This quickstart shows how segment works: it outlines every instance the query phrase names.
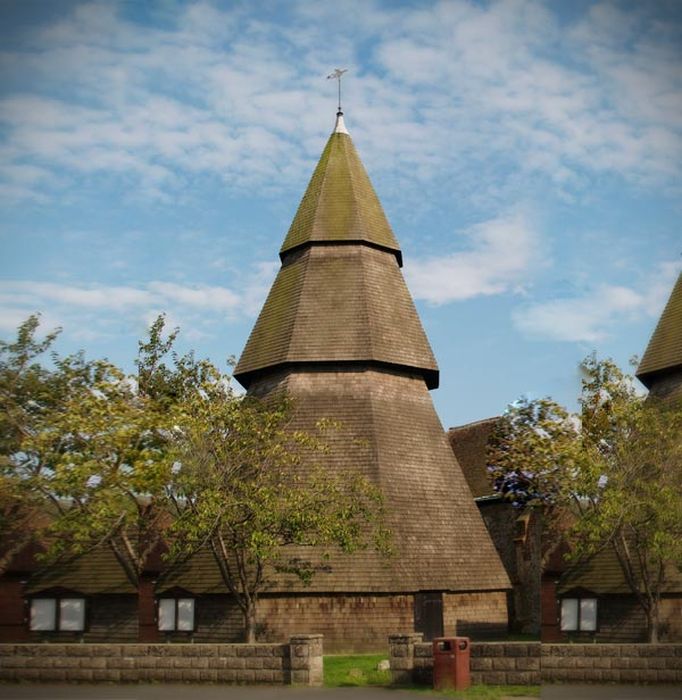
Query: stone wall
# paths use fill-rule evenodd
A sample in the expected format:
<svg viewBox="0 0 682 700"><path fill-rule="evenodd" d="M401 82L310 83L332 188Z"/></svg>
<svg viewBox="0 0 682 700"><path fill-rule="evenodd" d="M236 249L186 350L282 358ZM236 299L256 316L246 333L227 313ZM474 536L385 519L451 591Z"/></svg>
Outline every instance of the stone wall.
<svg viewBox="0 0 682 700"><path fill-rule="evenodd" d="M594 644L542 644L542 678L544 682L577 682L658 683L682 683L682 644Z"/></svg>
<svg viewBox="0 0 682 700"><path fill-rule="evenodd" d="M0 644L0 681L67 682L196 682L287 684L321 686L323 682L322 639L320 635L302 635L291 638L288 644L65 644Z"/></svg>
<svg viewBox="0 0 682 700"><path fill-rule="evenodd" d="M682 683L682 644L542 644L538 642L471 642L471 679L474 684L536 685L542 683L563 682ZM432 644L422 642L419 633L389 636L391 672L395 684L415 683L432 684L433 668Z"/></svg>
<svg viewBox="0 0 682 700"><path fill-rule="evenodd" d="M540 655L540 644L536 642L515 642L511 643L493 642L471 642L471 681L475 684L537 685L541 682L540 673L541 662ZM391 670L394 682L400 684L415 682L431 685L433 681L433 661L432 644L421 642L421 635L415 634L389 636Z"/></svg>

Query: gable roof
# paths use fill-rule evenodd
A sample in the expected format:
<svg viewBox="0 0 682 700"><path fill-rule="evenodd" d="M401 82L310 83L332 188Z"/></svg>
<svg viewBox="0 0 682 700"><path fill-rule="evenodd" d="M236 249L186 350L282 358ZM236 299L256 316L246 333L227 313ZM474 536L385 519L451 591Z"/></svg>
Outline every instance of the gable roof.
<svg viewBox="0 0 682 700"><path fill-rule="evenodd" d="M637 370L636 375L648 389L654 383L657 375L668 370L682 369L682 272L678 278L668 301L651 338Z"/></svg>

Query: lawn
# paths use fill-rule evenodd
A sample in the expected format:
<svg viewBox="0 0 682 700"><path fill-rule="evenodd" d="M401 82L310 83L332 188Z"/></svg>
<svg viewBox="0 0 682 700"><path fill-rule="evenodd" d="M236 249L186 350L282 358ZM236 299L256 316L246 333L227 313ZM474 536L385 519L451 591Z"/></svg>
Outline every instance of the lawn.
<svg viewBox="0 0 682 700"><path fill-rule="evenodd" d="M378 654L368 654L366 655L328 655L324 657L324 682L326 687L391 686L391 676L390 671L376 671L379 661L387 659L386 655ZM426 686L414 686L410 688L420 693L433 697L455 698L461 700L500 700L513 697L540 697L540 686L495 686L477 685L466 691L449 691L437 692Z"/></svg>

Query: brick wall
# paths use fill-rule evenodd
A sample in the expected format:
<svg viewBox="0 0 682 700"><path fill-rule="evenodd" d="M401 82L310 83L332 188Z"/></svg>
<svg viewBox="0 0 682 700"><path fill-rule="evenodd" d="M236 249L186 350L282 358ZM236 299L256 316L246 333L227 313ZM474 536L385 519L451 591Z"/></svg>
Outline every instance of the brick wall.
<svg viewBox="0 0 682 700"><path fill-rule="evenodd" d="M542 644L538 642L472 642L471 647L471 679L473 683L521 685L559 682L682 683L682 644ZM411 682L432 685L433 667L432 643L422 643L419 633L389 636L391 672L395 683L402 684Z"/></svg>
<svg viewBox="0 0 682 700"><path fill-rule="evenodd" d="M0 681L78 682L202 682L289 684L319 686L323 683L322 639L321 635L301 635L291 638L288 644L258 644L254 645L220 644L5 644L0 645Z"/></svg>

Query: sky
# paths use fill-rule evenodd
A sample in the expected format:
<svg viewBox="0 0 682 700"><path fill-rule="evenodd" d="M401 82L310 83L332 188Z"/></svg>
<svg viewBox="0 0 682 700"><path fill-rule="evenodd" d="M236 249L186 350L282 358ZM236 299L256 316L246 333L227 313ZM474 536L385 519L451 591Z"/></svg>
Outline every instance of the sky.
<svg viewBox="0 0 682 700"><path fill-rule="evenodd" d="M147 325L161 312L181 330L179 346L222 365L241 351L279 266L278 250L334 123L337 84L325 77L336 67L344 68L343 103L346 124L403 250L404 273L440 367L440 388L431 393L445 428L497 415L520 396L550 396L573 408L579 390L579 361L593 351L626 367L632 355L642 354L682 265L682 3L676 1L618 2L515 0L218 2L169 0L85 2L66 0L0 0L0 337L9 339L27 315L40 311L44 330L63 327L56 349L65 354L83 348L89 357L106 357L129 370Z"/></svg>

